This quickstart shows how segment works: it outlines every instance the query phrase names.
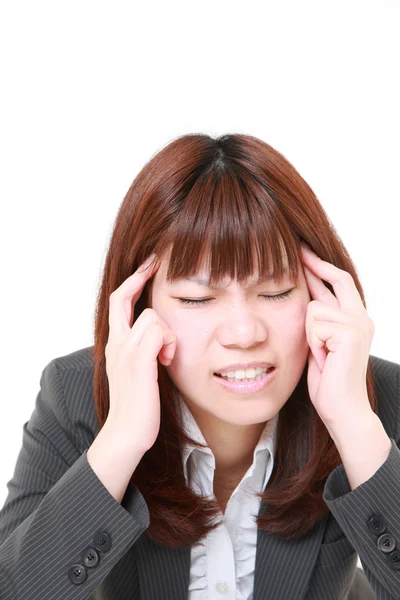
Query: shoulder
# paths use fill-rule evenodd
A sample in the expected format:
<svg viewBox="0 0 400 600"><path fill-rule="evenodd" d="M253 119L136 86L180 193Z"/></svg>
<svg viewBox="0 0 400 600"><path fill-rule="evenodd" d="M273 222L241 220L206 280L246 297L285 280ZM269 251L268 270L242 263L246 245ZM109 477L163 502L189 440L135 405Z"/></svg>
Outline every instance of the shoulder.
<svg viewBox="0 0 400 600"><path fill-rule="evenodd" d="M59 371L72 370L78 370L90 368L94 369L93 358L93 354L94 346L91 346L76 350L63 356L55 357L50 363L54 363Z"/></svg>
<svg viewBox="0 0 400 600"><path fill-rule="evenodd" d="M377 413L388 435L398 442L400 438L400 364L376 356L370 355L371 362L374 379L374 384L377 400Z"/></svg>
<svg viewBox="0 0 400 600"><path fill-rule="evenodd" d="M400 364L374 355L370 355L373 367L377 372L379 374L387 374L390 376L394 374L398 374L400 371Z"/></svg>
<svg viewBox="0 0 400 600"><path fill-rule="evenodd" d="M398 396L400 392L399 386L400 378L400 364L372 355L370 356L375 383L377 393L381 393L383 390L390 393Z"/></svg>
<svg viewBox="0 0 400 600"><path fill-rule="evenodd" d="M93 390L94 365L93 360L93 346L89 346L52 359L43 369L40 382L42 393L60 422L68 426L74 434L77 443L84 448L90 446L100 430L95 409Z"/></svg>

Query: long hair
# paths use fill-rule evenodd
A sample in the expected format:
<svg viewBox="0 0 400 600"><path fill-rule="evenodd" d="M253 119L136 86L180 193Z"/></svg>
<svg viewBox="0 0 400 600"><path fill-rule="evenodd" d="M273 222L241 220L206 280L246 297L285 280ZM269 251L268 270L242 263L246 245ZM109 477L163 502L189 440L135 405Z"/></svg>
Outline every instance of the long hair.
<svg viewBox="0 0 400 600"><path fill-rule="evenodd" d="M228 276L242 283L253 274L253 263L258 264L260 273L269 272L279 281L288 263L290 276L299 282L298 261L302 240L323 259L350 273L366 308L363 290L350 257L314 192L286 158L265 142L250 135L228 134L216 138L203 134L187 134L173 140L154 155L141 170L131 185L118 211L107 253L96 305L93 357L94 369L93 389L96 413L100 429L104 424L109 411L109 389L105 358L105 349L109 334L109 296L154 252L158 258L171 251L167 280L193 276L203 265L203 257L209 257L211 285ZM307 383L307 363L294 391L279 412L274 467L265 490L258 495L267 510L260 510L256 520L258 528L285 538L296 538L307 534L329 510L322 496L327 477L342 461L334 443L310 400ZM154 444L144 455L129 481L128 488L136 487L146 500L150 515L150 526L144 533L165 547L189 548L218 526L219 507L215 501L198 495L186 485L181 458L182 445L186 442L205 447L184 434L174 398L177 391L164 366L158 360L158 378L161 408L160 431ZM135 307L131 326L145 308L150 307L152 279L149 279ZM367 392L372 410L377 413L372 367L370 357L366 377ZM330 291L335 292L329 282L324 282Z"/></svg>

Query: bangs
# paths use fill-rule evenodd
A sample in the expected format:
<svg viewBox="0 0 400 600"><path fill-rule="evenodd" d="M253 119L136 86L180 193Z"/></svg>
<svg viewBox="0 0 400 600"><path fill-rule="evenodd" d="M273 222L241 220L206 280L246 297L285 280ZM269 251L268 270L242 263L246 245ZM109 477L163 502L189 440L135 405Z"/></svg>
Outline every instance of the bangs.
<svg viewBox="0 0 400 600"><path fill-rule="evenodd" d="M297 286L299 282L300 239L295 235L280 208L280 202L275 198L273 193L252 178L244 180L236 174L233 178L226 170L223 174L212 172L198 179L182 201L181 209L178 217L172 224L164 241L168 240L169 265L167 275L168 282L189 278L201 272L207 275L210 285L219 285L224 278L235 279L241 284L256 275L261 283L268 277L279 283L288 275Z"/></svg>

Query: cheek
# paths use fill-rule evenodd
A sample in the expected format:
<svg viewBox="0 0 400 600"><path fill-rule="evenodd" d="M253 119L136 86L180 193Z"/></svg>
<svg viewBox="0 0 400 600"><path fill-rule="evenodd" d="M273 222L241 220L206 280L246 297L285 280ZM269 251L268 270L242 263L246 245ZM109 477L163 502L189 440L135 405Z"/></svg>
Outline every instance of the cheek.
<svg viewBox="0 0 400 600"><path fill-rule="evenodd" d="M162 317L168 326L177 336L181 340L189 339L191 335L197 337L203 332L204 337L204 322L200 319L193 318L193 315L185 314L184 312L168 310L163 313L159 313Z"/></svg>
<svg viewBox="0 0 400 600"><path fill-rule="evenodd" d="M292 306L291 309L284 314L279 328L280 332L280 337L284 342L293 345L300 343L306 338L305 324L306 320L307 305L299 302L298 304Z"/></svg>
<svg viewBox="0 0 400 600"><path fill-rule="evenodd" d="M202 377L211 368L207 361L208 356L207 351L208 346L207 335L204 326L200 327L199 321L197 324L193 318L188 319L171 315L165 319L169 327L175 333L177 342L174 358L170 365L166 367L167 372L177 388L189 394L193 384L193 375L197 372Z"/></svg>
<svg viewBox="0 0 400 600"><path fill-rule="evenodd" d="M195 358L204 355L204 349L209 333L206 328L204 322L200 319L194 319L192 315L181 314L170 312L162 316L168 327L176 334L177 344L174 362L177 359L179 363L185 362L192 365Z"/></svg>

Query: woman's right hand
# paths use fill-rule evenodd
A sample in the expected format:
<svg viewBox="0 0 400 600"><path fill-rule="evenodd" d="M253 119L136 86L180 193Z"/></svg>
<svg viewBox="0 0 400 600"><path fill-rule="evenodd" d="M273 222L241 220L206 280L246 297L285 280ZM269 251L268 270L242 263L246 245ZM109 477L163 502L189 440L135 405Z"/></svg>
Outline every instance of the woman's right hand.
<svg viewBox="0 0 400 600"><path fill-rule="evenodd" d="M169 365L174 357L176 348L176 336L154 309L145 308L130 328L135 306L148 279L158 270L160 263L158 259L151 267L143 268L144 263L109 296L109 337L105 348L106 368L109 383L110 405L107 421L119 436L127 436L126 442L144 453L152 447L156 440L160 427L160 396L158 382L158 371L157 356L163 365Z"/></svg>

